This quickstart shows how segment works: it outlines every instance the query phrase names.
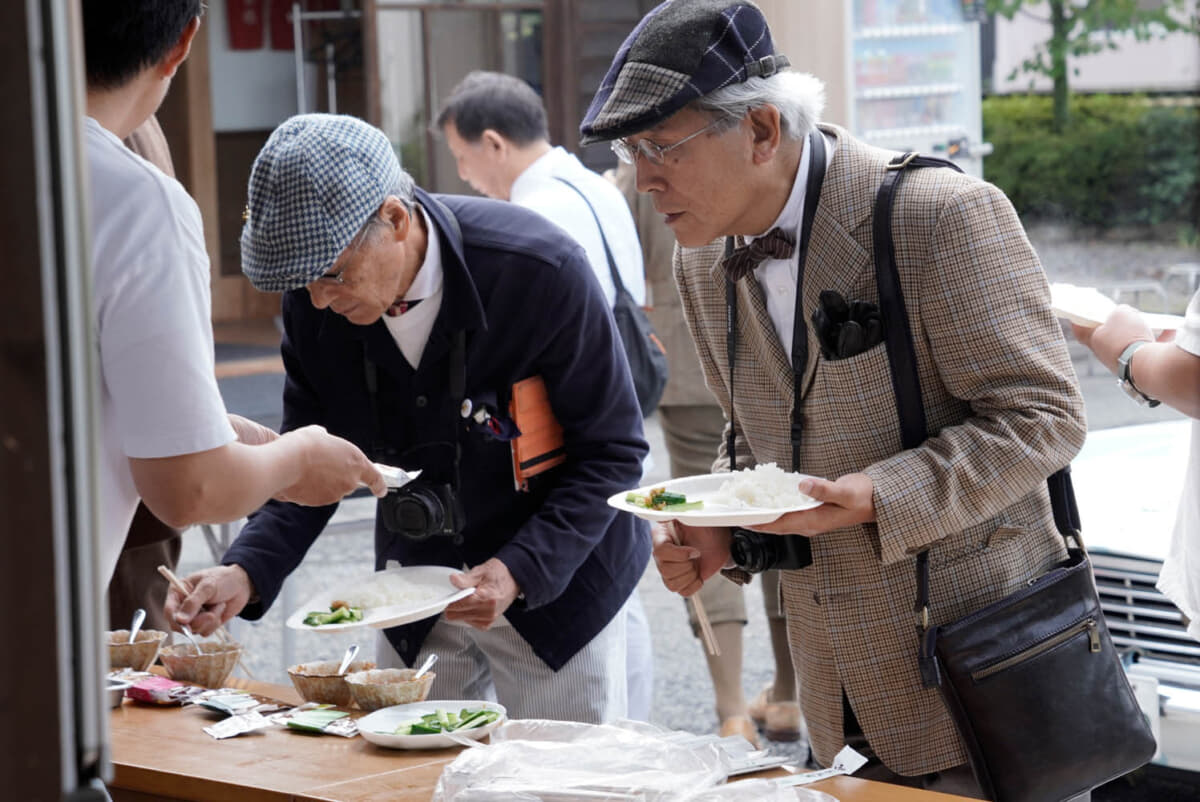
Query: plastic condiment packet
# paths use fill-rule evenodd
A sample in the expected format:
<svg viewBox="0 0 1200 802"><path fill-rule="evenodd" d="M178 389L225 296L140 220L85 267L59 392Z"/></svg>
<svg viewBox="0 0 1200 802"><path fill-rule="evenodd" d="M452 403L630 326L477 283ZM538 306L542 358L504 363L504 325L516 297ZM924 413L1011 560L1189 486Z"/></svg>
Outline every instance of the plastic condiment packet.
<svg viewBox="0 0 1200 802"><path fill-rule="evenodd" d="M163 677L155 675L135 682L126 692L127 696L137 701L163 705L181 704L192 697L202 693L204 689L188 685Z"/></svg>
<svg viewBox="0 0 1200 802"><path fill-rule="evenodd" d="M228 715L233 715L253 711L261 713L268 713L286 709L284 705L277 703L263 701L244 690L228 688L206 690L189 699L186 703L197 704L211 710Z"/></svg>
<svg viewBox="0 0 1200 802"><path fill-rule="evenodd" d="M210 726L203 728L206 733L216 739L224 739L271 726L271 722L256 711L251 711L226 718Z"/></svg>
<svg viewBox="0 0 1200 802"><path fill-rule="evenodd" d="M838 752L831 768L822 770L798 774L793 776L776 780L778 784L788 786L804 785L820 781L838 775L851 775L867 763L868 759L848 745Z"/></svg>
<svg viewBox="0 0 1200 802"><path fill-rule="evenodd" d="M357 721L349 717L349 713L339 710L328 704L309 703L267 717L271 723L302 731L336 735L344 737L353 737L358 734Z"/></svg>

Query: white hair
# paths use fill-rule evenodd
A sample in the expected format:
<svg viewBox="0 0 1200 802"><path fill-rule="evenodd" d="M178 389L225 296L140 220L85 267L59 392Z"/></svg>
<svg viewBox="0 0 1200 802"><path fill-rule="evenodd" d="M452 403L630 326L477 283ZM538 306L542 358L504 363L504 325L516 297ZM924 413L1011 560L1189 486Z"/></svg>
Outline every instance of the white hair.
<svg viewBox="0 0 1200 802"><path fill-rule="evenodd" d="M720 88L692 102L689 106L697 110L728 118L727 127L733 127L751 110L768 104L777 108L780 114L782 135L785 139L803 140L815 126L823 111L825 103L825 86L821 80L808 73L785 71L767 78L756 77ZM725 130L725 126L717 125L715 131Z"/></svg>

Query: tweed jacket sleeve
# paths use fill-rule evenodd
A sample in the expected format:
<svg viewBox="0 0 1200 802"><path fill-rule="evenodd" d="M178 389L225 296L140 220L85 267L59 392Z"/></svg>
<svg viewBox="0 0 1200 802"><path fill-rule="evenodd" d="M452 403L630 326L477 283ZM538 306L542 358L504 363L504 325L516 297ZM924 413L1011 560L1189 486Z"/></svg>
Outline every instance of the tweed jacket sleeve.
<svg viewBox="0 0 1200 802"><path fill-rule="evenodd" d="M921 447L899 452L864 469L872 479L882 561L904 560L937 540L995 516L1037 488L1048 475L1068 464L1087 434L1082 401L1059 324L1050 309L1048 283L1009 200L990 183L954 178L952 192L937 195L935 222L927 242L896 246L926 253L907 293L910 321L937 379L921 379L926 397L937 402L928 411L930 436ZM957 424L937 417L943 394L966 404L965 417ZM898 202L920 210L919 194L935 195L916 183ZM898 214L893 238L903 240L907 224Z"/></svg>

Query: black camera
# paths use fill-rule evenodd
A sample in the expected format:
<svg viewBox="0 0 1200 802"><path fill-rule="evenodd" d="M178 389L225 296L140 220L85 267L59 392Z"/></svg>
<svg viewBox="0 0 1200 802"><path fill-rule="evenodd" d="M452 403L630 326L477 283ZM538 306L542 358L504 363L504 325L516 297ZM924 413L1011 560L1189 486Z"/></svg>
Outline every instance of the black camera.
<svg viewBox="0 0 1200 802"><path fill-rule="evenodd" d="M434 536L459 537L465 522L465 517L461 503L453 487L447 484L424 482L417 480L391 491L379 501L380 515L383 525L388 531L415 541L422 541Z"/></svg>
<svg viewBox="0 0 1200 802"><path fill-rule="evenodd" d="M730 549L733 562L741 569L753 574L762 572L770 569L793 570L804 568L813 563L810 539L799 535L778 535L758 532L740 528L733 529Z"/></svg>

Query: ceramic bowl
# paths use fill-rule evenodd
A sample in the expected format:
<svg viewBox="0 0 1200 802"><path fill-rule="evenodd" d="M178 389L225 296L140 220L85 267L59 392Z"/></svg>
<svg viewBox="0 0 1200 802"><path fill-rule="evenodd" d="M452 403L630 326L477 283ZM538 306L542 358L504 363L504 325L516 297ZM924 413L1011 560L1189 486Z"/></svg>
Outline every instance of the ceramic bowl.
<svg viewBox="0 0 1200 802"><path fill-rule="evenodd" d="M288 673L297 691L305 701L332 704L344 708L352 704L353 697L345 675L336 675L340 660L305 663L290 667ZM368 661L353 661L348 668L347 673L367 671L375 668L375 663Z"/></svg>
<svg viewBox="0 0 1200 802"><path fill-rule="evenodd" d="M158 656L166 669L169 676L177 681L188 682L208 688L221 688L235 666L242 651L242 645L235 643L202 642L203 653L197 654L196 648L189 643L181 643L163 648Z"/></svg>
<svg viewBox="0 0 1200 802"><path fill-rule="evenodd" d="M116 680L111 678L107 678L105 684L105 690L109 704L112 709L116 709L121 706L127 689L132 686L132 682L121 680Z"/></svg>
<svg viewBox="0 0 1200 802"><path fill-rule="evenodd" d="M138 671L145 671L153 664L167 635L166 632L154 630L140 630L133 644L128 643L130 633L127 628L108 632L108 650L110 667L115 668L128 667Z"/></svg>
<svg viewBox="0 0 1200 802"><path fill-rule="evenodd" d="M347 674L346 682L357 705L363 710L372 711L395 705L415 703L426 699L435 676L434 672L428 672L414 682L415 669L400 669L390 668L364 671Z"/></svg>

